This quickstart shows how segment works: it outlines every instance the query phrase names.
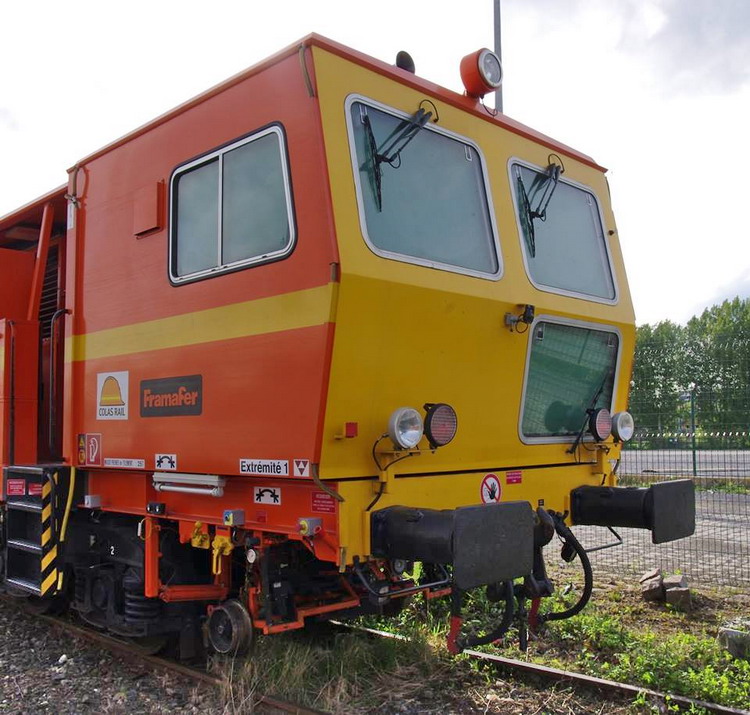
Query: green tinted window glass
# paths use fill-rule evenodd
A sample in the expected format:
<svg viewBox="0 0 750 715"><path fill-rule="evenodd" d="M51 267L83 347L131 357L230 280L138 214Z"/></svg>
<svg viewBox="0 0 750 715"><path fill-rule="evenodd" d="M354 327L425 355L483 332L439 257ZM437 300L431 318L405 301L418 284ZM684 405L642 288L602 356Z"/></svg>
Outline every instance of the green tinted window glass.
<svg viewBox="0 0 750 715"><path fill-rule="evenodd" d="M477 150L469 144L426 127L417 132L392 162L382 161L377 156L387 150L389 143L408 127L408 120L354 101L350 108L358 176L367 237L375 249L391 257L410 257L417 263L438 267L453 267L463 271L494 275L499 272L499 263L481 160Z"/></svg>
<svg viewBox="0 0 750 715"><path fill-rule="evenodd" d="M587 418L587 409L611 406L619 343L617 333L540 321L532 328L530 357L527 371L522 421L522 433L525 438L576 436Z"/></svg>
<svg viewBox="0 0 750 715"><path fill-rule="evenodd" d="M552 190L548 174L514 163L512 170L515 194L528 270L534 283L555 289L610 300L615 298L614 283L597 201L592 193L562 180L555 186L543 217L531 218L529 212L545 203L545 192Z"/></svg>

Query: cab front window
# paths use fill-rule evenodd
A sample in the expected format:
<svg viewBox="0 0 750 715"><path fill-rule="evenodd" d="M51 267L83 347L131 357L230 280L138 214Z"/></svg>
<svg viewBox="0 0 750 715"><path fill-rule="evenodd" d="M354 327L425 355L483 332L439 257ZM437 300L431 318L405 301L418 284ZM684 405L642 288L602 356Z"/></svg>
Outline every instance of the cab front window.
<svg viewBox="0 0 750 715"><path fill-rule="evenodd" d="M532 326L521 419L521 436L524 441L572 441L581 430L588 417L588 411L603 407L611 409L619 349L619 338L616 332L596 329L581 325L571 325L541 320Z"/></svg>
<svg viewBox="0 0 750 715"><path fill-rule="evenodd" d="M617 297L598 203L595 196L590 190L562 178L558 166L553 163L544 171L518 163L512 163L511 176L526 266L532 282L542 289L609 302Z"/></svg>
<svg viewBox="0 0 750 715"><path fill-rule="evenodd" d="M483 160L476 146L468 140L436 127L423 110L412 116L351 97L347 105L352 154L362 230L369 247L378 255L396 260L493 279L499 277L501 270L500 257Z"/></svg>

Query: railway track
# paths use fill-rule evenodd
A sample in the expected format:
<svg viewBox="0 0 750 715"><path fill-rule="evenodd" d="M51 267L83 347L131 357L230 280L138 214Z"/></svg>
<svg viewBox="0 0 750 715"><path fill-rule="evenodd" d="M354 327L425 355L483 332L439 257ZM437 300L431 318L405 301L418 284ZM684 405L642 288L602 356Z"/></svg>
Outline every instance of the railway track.
<svg viewBox="0 0 750 715"><path fill-rule="evenodd" d="M505 671L528 674L549 680L564 681L583 688L591 688L610 693L630 697L644 696L653 701L675 704L692 712L698 708L721 715L750 715L750 711L707 702L679 695L673 695L642 687L541 665L526 661L512 659L468 649L463 651L464 655ZM406 636L348 624L340 622L334 622L337 626L366 633L378 637L408 640Z"/></svg>
<svg viewBox="0 0 750 715"><path fill-rule="evenodd" d="M196 683L213 688L223 688L228 682L197 667L192 667L168 658L148 654L138 646L73 622L66 618L35 613L19 604L16 599L3 595L0 598L3 603L31 614L38 620L63 633L81 638L119 655L134 661L140 665L147 665L155 669L190 680ZM254 712L265 713L289 713L293 715L326 715L323 711L315 710L268 695L256 693L253 700Z"/></svg>

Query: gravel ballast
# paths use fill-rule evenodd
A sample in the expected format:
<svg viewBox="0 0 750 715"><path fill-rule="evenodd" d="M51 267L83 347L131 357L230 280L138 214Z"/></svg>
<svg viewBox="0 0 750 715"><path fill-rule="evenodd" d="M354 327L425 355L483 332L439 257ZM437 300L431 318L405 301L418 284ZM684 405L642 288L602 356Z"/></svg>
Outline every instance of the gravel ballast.
<svg viewBox="0 0 750 715"><path fill-rule="evenodd" d="M127 713L133 715L144 713L222 713L220 694L214 689L168 672L157 670L150 664L141 664L134 658L123 657L85 639L70 635L9 602L0 602L0 712L15 715L31 713Z"/></svg>

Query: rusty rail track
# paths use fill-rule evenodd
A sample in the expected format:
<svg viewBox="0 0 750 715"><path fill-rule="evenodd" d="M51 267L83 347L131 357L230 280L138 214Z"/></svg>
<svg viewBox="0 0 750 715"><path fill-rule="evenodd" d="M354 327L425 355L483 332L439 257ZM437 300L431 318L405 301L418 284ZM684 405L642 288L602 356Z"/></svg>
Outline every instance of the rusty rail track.
<svg viewBox="0 0 750 715"><path fill-rule="evenodd" d="M550 667L530 662L507 658L467 649L462 652L467 656L507 671L524 673L555 681L566 681L578 686L631 697L643 696L664 703L668 702L687 709L694 708L701 708L709 712L721 715L750 715L750 710L740 709L695 699L685 696L669 694L647 688ZM409 640L406 636L348 624L336 621L335 625L349 629L360 631L379 637Z"/></svg>

